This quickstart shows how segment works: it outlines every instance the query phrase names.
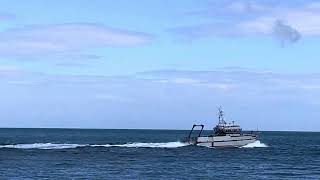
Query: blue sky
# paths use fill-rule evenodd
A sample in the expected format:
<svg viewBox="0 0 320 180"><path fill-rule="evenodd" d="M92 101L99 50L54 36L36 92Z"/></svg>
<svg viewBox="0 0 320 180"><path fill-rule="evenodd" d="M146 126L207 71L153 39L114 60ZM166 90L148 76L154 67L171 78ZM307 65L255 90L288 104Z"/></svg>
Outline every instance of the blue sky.
<svg viewBox="0 0 320 180"><path fill-rule="evenodd" d="M157 0L149 1L145 0L133 1L126 0L112 1L39 1L31 0L27 2L2 0L0 10L0 85L2 96L0 112L0 127L64 127L97 128L171 128L186 129L196 121L212 126L216 119L215 106L223 105L231 118L239 122L247 129L255 129L257 125L266 130L306 130L319 131L319 120L320 80L319 66L320 3L312 0L269 1L219 0L191 0L181 1Z"/></svg>

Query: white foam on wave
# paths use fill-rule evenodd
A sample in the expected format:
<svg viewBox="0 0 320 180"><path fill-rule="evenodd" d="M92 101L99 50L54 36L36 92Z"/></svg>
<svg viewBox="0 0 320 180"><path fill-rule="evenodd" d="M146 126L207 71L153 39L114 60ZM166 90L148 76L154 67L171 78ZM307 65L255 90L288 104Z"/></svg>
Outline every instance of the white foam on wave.
<svg viewBox="0 0 320 180"><path fill-rule="evenodd" d="M258 140L257 141L250 143L244 146L241 147L243 148L255 148L268 147L266 144L262 143Z"/></svg>
<svg viewBox="0 0 320 180"><path fill-rule="evenodd" d="M176 148L186 146L190 144L180 142L176 142L158 143L141 143L137 142L137 143L118 144L114 144L96 145L91 145L89 146L96 147L121 147L138 148Z"/></svg>
<svg viewBox="0 0 320 180"><path fill-rule="evenodd" d="M136 143L116 144L105 144L99 145L79 144L64 144L44 143L25 144L7 145L0 145L0 148L4 148L21 149L68 149L80 147L119 147L138 148L176 148L181 147L189 145L188 144L180 142L176 142L158 143L142 143L138 142Z"/></svg>
<svg viewBox="0 0 320 180"><path fill-rule="evenodd" d="M23 149L67 149L81 147L87 146L88 145L72 144L62 144L44 143L36 143L32 144L25 144L7 145L0 145L0 148L6 148Z"/></svg>

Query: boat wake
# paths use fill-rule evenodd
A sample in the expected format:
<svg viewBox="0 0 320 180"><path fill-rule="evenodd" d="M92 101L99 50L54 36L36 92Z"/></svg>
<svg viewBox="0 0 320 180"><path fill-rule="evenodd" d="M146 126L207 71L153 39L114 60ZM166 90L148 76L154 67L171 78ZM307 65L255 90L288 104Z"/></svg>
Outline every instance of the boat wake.
<svg viewBox="0 0 320 180"><path fill-rule="evenodd" d="M65 144L45 143L41 143L25 144L5 145L0 145L0 148L23 149L48 149L46 150L53 149L70 149L82 147L103 147L107 148L112 147L135 148L177 148L187 146L190 144L177 141L177 142L156 143L144 143L138 142L134 143L116 144ZM255 148L268 147L266 144L262 143L258 140L254 142L241 147L242 148Z"/></svg>
<svg viewBox="0 0 320 180"><path fill-rule="evenodd" d="M22 149L69 149L81 147L119 147L138 148L177 148L187 146L190 144L180 142L176 142L156 143L142 143L138 142L136 143L116 144L105 144L97 145L99 144L94 145L86 144L64 144L44 143L25 144L7 145L0 145L0 148Z"/></svg>
<svg viewBox="0 0 320 180"><path fill-rule="evenodd" d="M168 142L166 143L131 143L115 145L111 144L101 145L89 145L92 147L122 147L139 148L175 148L187 146L190 144L179 142Z"/></svg>
<svg viewBox="0 0 320 180"><path fill-rule="evenodd" d="M258 140L254 142L253 142L241 147L242 148L257 148L268 147L266 144L262 143Z"/></svg>
<svg viewBox="0 0 320 180"><path fill-rule="evenodd" d="M87 146L88 145L72 144L63 144L45 143L36 143L32 144L25 144L7 145L0 145L0 148L4 148L19 149L67 149L81 147Z"/></svg>

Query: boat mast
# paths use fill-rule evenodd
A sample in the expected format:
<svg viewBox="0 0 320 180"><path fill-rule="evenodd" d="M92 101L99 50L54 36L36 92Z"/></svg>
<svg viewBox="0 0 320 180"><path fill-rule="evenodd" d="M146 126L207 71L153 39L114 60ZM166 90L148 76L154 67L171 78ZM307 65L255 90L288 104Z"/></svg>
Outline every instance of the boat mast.
<svg viewBox="0 0 320 180"><path fill-rule="evenodd" d="M219 117L219 124L224 124L225 126L226 123L224 119L224 115L221 105L219 108L218 106L219 115L218 113Z"/></svg>

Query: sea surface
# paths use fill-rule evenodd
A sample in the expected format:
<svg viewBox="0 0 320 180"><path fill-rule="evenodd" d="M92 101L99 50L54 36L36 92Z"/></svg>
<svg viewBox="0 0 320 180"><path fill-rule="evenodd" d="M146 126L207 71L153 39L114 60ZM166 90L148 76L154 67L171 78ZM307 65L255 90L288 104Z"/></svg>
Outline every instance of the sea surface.
<svg viewBox="0 0 320 180"><path fill-rule="evenodd" d="M258 141L241 148L211 148L188 145L180 141L187 135L189 131L179 130L108 130L62 129L0 129L0 179L320 179L320 133L304 132L260 132Z"/></svg>

